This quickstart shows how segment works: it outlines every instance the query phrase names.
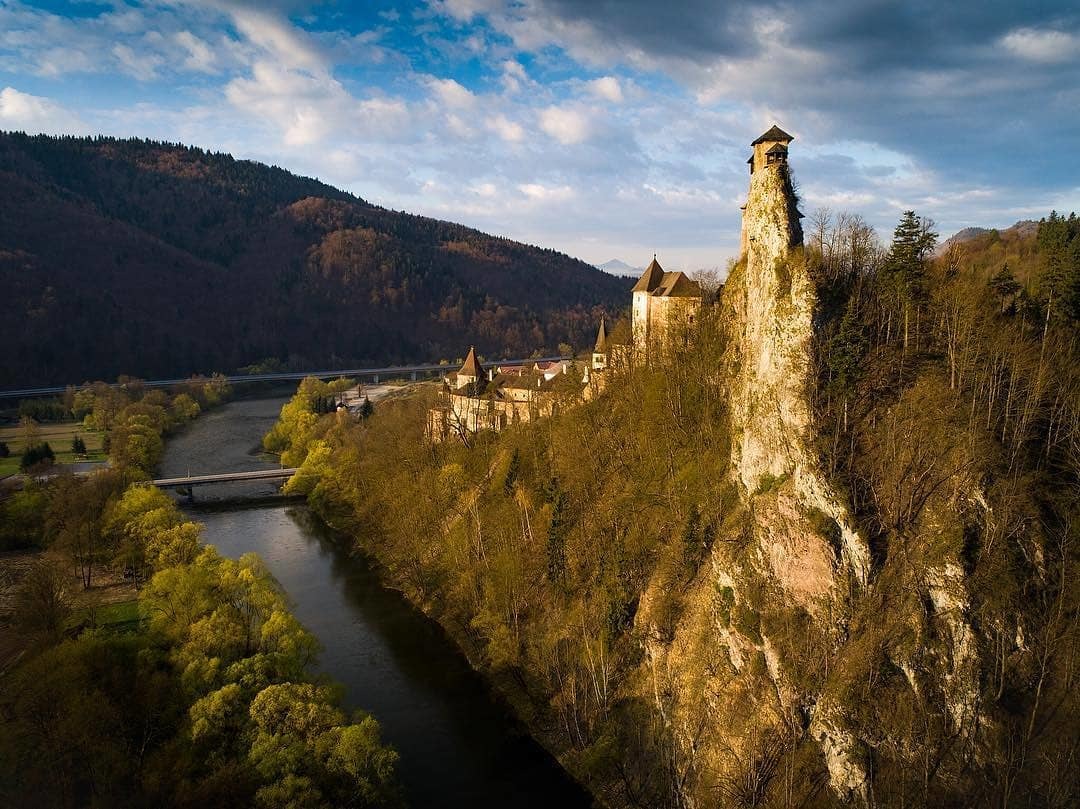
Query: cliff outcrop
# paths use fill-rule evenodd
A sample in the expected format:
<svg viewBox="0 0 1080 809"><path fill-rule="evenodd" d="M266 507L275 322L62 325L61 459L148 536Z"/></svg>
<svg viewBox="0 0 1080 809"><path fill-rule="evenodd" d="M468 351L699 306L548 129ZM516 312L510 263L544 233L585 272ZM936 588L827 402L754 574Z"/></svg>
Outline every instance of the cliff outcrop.
<svg viewBox="0 0 1080 809"><path fill-rule="evenodd" d="M813 337L817 295L803 253L799 211L786 162L754 170L744 214L744 255L727 280L720 301L727 344L723 374L730 409L731 459L729 475L737 487L740 519L730 522L737 533L715 541L690 606L671 644L650 647L653 668L663 671L673 704L665 710L674 724L676 743L736 789L747 776L746 764L803 737L821 683L813 680L813 647L830 647L846 628L850 589L866 583L870 553L841 500L824 479L814 452L809 394L813 381ZM834 789L839 793L858 791L866 776L852 751L851 734L826 713L814 711L815 734ZM687 794L686 800L707 806L705 795ZM706 676L700 667L707 663L723 672Z"/></svg>

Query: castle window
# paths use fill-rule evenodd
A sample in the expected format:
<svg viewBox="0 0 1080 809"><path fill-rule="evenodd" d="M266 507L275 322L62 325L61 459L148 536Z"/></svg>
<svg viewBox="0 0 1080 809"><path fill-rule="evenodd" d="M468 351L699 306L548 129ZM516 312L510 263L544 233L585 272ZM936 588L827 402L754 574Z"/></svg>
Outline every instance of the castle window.
<svg viewBox="0 0 1080 809"><path fill-rule="evenodd" d="M771 147L766 153L766 164L769 165L786 162L787 154L787 148L778 143Z"/></svg>

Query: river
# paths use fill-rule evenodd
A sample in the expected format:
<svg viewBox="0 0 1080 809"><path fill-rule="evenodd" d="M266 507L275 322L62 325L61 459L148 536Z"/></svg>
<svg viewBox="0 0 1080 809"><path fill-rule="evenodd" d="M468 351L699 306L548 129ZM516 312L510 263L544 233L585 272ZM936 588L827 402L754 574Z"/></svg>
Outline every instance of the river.
<svg viewBox="0 0 1080 809"><path fill-rule="evenodd" d="M196 488L196 498L207 506L185 507L191 517L205 525L204 539L232 558L251 551L260 555L291 600L297 617L321 642L320 670L344 685L346 708L368 710L380 723L384 737L400 754L398 773L410 807L589 807L592 800L521 727L437 624L412 607L400 594L381 585L377 570L363 558L348 553L346 543L317 519L303 504L276 502L248 505L234 499L274 493L275 484L263 482ZM274 464L259 455L259 444L287 397L281 393L277 397L237 400L206 414L169 441L159 470L163 476L274 468Z"/></svg>

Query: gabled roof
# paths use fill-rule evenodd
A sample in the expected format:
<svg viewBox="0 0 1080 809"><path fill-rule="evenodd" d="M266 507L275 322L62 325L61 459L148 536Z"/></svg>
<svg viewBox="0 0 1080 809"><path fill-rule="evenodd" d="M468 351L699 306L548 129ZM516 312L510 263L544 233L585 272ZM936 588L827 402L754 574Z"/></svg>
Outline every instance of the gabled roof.
<svg viewBox="0 0 1080 809"><path fill-rule="evenodd" d="M784 131L774 124L770 129L753 141L751 145L754 146L765 142L776 141L788 143L795 139L794 137Z"/></svg>
<svg viewBox="0 0 1080 809"><path fill-rule="evenodd" d="M770 149L766 151L766 154L787 154L788 150L786 146L781 143L775 143Z"/></svg>
<svg viewBox="0 0 1080 809"><path fill-rule="evenodd" d="M608 350L607 347L607 335L605 322L602 317L593 351L593 352L599 354L606 354Z"/></svg>
<svg viewBox="0 0 1080 809"><path fill-rule="evenodd" d="M654 255L652 262L650 263L639 280L631 290L633 292L652 292L659 285L663 278L664 272Z"/></svg>
<svg viewBox="0 0 1080 809"><path fill-rule="evenodd" d="M483 376L483 372L477 359L474 347L470 347L468 354L461 368L459 369L458 374L479 378Z"/></svg>
<svg viewBox="0 0 1080 809"><path fill-rule="evenodd" d="M665 273L659 285L652 293L653 296L664 297L702 297L702 292L698 284L680 271Z"/></svg>

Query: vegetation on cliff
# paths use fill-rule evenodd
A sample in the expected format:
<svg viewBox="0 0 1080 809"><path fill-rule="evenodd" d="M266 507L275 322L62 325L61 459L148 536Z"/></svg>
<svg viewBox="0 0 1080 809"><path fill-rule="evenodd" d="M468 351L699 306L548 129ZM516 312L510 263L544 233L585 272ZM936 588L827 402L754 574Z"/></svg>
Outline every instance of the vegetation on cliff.
<svg viewBox="0 0 1080 809"><path fill-rule="evenodd" d="M168 378L259 363L263 368L382 364L457 356L469 341L489 355L511 356L587 343L603 311L618 311L627 283L563 254L480 233L464 226L380 208L327 185L268 166L174 144L106 138L53 138L0 132L0 283L7 309L0 326L0 374L10 385L57 384L126 373L151 378Z"/></svg>
<svg viewBox="0 0 1080 809"><path fill-rule="evenodd" d="M297 480L316 508L383 563L391 580L482 653L484 667L530 698L531 722L607 803L630 806L829 806L851 797L882 806L1068 806L1076 800L1078 609L1076 577L1080 480L1080 372L1076 319L1065 302L1078 277L1075 217L1047 219L1027 254L1034 267L1002 300L1001 265L974 245L931 260L933 226L911 213L885 250L858 217L818 218L807 247L776 269L780 282L807 271L815 284L814 373L805 395L813 416L810 450L871 549L865 576L844 576L842 528L830 514L800 504L790 477L763 475L750 489L731 470L730 370L740 359L727 318L745 267L735 267L718 305L700 319L695 340L648 367L614 375L601 398L548 420L481 437L469 447L423 441L424 397L384 404L363 424L339 414L298 418L318 392L311 381L292 404L289 418L303 430L278 429L275 439L303 466ZM799 546L803 535L823 538L819 545Z"/></svg>

